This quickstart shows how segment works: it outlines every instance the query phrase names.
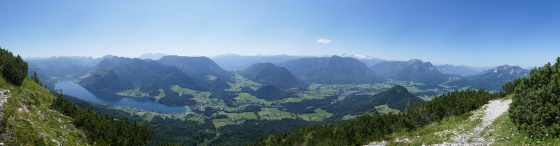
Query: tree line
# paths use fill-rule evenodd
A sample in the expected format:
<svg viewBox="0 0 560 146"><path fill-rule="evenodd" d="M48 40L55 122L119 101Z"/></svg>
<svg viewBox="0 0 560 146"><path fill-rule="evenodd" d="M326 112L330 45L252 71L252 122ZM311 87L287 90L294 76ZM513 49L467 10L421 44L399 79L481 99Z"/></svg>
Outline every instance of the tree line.
<svg viewBox="0 0 560 146"><path fill-rule="evenodd" d="M103 145L147 145L152 138L147 124L140 122L129 123L131 122L127 118L123 119L115 119L107 115L99 115L91 108L78 109L72 102L64 98L64 94L59 94L51 106L54 109L74 119L74 125L83 130L84 130L88 138L88 142L92 144Z"/></svg>
<svg viewBox="0 0 560 146"><path fill-rule="evenodd" d="M529 76L515 80L504 85L503 88L506 93L513 94L512 101L509 110L509 115L513 123L520 131L537 139L556 138L560 136L560 57L558 57L554 65L547 63L542 67L531 70Z"/></svg>
<svg viewBox="0 0 560 146"><path fill-rule="evenodd" d="M462 91L456 91L435 97L431 101L424 104L418 104L404 112L396 114L391 113L387 114L381 114L377 112L360 116L353 121L348 123L335 124L329 125L321 125L302 128L286 132L279 133L258 139L247 144L250 145L363 145L373 141L378 141L383 139L393 132L404 131L411 131L426 125L432 122L440 121L447 117L462 115L470 111L477 109L491 100L504 96L504 93L490 93L484 90L464 90Z"/></svg>
<svg viewBox="0 0 560 146"><path fill-rule="evenodd" d="M21 85L27 76L28 72L28 66L19 55L15 56L9 51L5 49L0 48L0 75L6 80L12 84L17 86Z"/></svg>

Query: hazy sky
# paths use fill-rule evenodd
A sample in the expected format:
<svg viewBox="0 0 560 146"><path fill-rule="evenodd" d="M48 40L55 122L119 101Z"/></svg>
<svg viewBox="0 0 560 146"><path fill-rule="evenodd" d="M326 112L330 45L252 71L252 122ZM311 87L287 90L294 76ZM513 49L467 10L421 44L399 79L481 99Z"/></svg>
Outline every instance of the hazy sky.
<svg viewBox="0 0 560 146"><path fill-rule="evenodd" d="M0 46L24 57L73 56L89 56L98 57L109 54L130 57L137 57L145 53L159 53L189 56L212 56L229 53L245 55L275 55L279 54L320 56L325 55L362 54L385 59L399 60L420 59L437 64L447 64L481 66L492 66L505 64L526 66L540 66L547 62L553 62L560 54L560 1L556 0L363 0L260 0L250 1L244 0L150 1L128 0L41 0L34 1L20 0L0 0Z"/></svg>

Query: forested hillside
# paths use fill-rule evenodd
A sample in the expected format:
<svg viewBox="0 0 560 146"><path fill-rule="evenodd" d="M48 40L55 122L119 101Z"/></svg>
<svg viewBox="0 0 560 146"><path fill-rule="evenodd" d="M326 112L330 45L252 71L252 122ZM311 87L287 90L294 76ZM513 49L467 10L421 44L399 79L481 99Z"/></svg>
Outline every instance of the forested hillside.
<svg viewBox="0 0 560 146"><path fill-rule="evenodd" d="M80 84L90 91L95 92L109 96L114 96L118 95L148 98L154 98L159 95L159 102L171 106L182 106L193 103L195 101L190 100L189 96L182 96L175 92L170 88L175 85L195 90L207 90L207 84L202 80L185 74L177 68L164 65L156 61L115 57L105 59L99 64L97 69L88 77L81 80Z"/></svg>
<svg viewBox="0 0 560 146"><path fill-rule="evenodd" d="M305 89L310 85L304 82L289 71L286 68L277 66L271 63L257 63L250 66L242 72L240 74L245 77L249 79L265 85L269 85L273 86L277 88L284 89L294 88Z"/></svg>
<svg viewBox="0 0 560 146"><path fill-rule="evenodd" d="M420 98L419 98L412 94L404 87L399 85L395 85L395 86L388 90L377 94L371 97L371 99L364 104L367 105L382 105L387 104L389 108L397 109L402 111L406 111L407 109L408 108L413 106L417 104L423 104L426 102Z"/></svg>
<svg viewBox="0 0 560 146"><path fill-rule="evenodd" d="M438 88L440 84L447 81L453 77L459 77L456 75L444 74L439 71L429 62L424 62L417 59L413 59L408 61L390 61L377 64L371 67L378 74L383 76L388 79L417 82L423 84L418 88L429 89L434 88Z"/></svg>
<svg viewBox="0 0 560 146"><path fill-rule="evenodd" d="M404 112L397 114L390 113L385 115L377 113L364 115L349 123L320 126L313 126L267 136L253 142L249 145L363 145L373 141L381 141L389 137L395 138L391 133L400 132L395 140L371 143L374 145L381 144L408 144L431 143L443 139L450 139L449 135L454 136L453 141L470 141L470 138L463 139L459 136L466 135L459 132L463 131L467 133L472 132L481 134L476 136L484 139L488 138L492 140L490 144L496 140L500 144L557 145L560 141L559 137L560 125L558 117L560 111L558 107L560 94L557 81L560 81L560 56L554 65L548 63L544 67L531 70L530 75L505 84L502 89L506 92L490 93L484 90L467 90L451 92L434 98L424 105L417 105ZM457 127L460 129L441 130L450 127L480 123L474 116L469 120L460 120L471 115L465 113L479 108L490 100L505 97L512 97L512 102L504 116L495 115L496 121L484 121L486 126L472 131L464 131L464 128L471 129L467 127ZM497 101L493 104L501 107L486 107L489 108L502 108L509 100ZM405 136L403 141L400 136L415 134L414 138L409 139ZM519 73L513 70L506 73L508 74ZM434 129L421 128L429 124L429 128L438 128ZM437 138L438 140L433 141L429 138ZM497 69L494 73L500 73ZM421 127L420 131L414 131ZM483 119L490 115L486 114Z"/></svg>
<svg viewBox="0 0 560 146"><path fill-rule="evenodd" d="M353 121L349 123L328 125L314 126L299 129L287 132L283 132L265 137L250 143L249 145L363 145L375 140L381 140L393 132L414 130L435 121L439 121L446 117L457 116L478 108L492 99L503 97L502 93L492 94L483 90L473 91L475 90L467 90L463 91L457 91L438 96L431 101L425 104L419 104L404 112L397 114L390 113L388 114L381 114L377 112L360 116Z"/></svg>
<svg viewBox="0 0 560 146"><path fill-rule="evenodd" d="M303 58L295 60L288 61L278 65L287 68L291 72L298 76L304 80L311 83L330 84L339 84L362 83L371 83L383 80L377 75L368 67L365 64L354 58L336 56L331 57L311 58Z"/></svg>
<svg viewBox="0 0 560 146"><path fill-rule="evenodd" d="M99 115L91 109L78 109L72 102L65 100L63 96L55 97L42 85L39 77L35 73L30 80L27 76L27 64L22 60L20 56L14 57L11 52L0 48L0 69L2 72L0 80L0 109L2 113L0 115L0 142L9 145L86 145L90 144L103 145L145 145L150 141L151 136L147 125L140 123L131 124L127 119L115 119L107 115Z"/></svg>
<svg viewBox="0 0 560 146"><path fill-rule="evenodd" d="M210 59L206 57L193 57L181 56L167 55L169 56L164 56L157 61L165 65L174 66L188 75L195 77L201 78L205 79L211 77L217 77L227 81L231 80L234 77L233 73L227 71L223 69Z"/></svg>

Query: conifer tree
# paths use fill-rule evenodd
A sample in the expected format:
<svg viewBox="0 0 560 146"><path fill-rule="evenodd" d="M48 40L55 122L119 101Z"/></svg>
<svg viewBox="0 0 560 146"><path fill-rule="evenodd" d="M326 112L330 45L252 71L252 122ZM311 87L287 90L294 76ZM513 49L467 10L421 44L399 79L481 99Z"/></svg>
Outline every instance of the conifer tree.
<svg viewBox="0 0 560 146"><path fill-rule="evenodd" d="M0 73L4 79L5 79L9 82L15 85L16 85L20 86L27 76L28 70L28 66L26 62L25 63L21 57L21 56L14 57L12 53L7 50L0 48Z"/></svg>
<svg viewBox="0 0 560 146"><path fill-rule="evenodd" d="M560 136L560 56L554 65L548 64L540 68L531 70L529 77L518 79L509 85L515 87L508 87L510 91L513 90L513 101L510 106L509 113L511 120L518 128L521 131L536 138L542 138L547 136L552 137L556 137Z"/></svg>
<svg viewBox="0 0 560 146"><path fill-rule="evenodd" d="M37 84L42 85L42 84L35 70L33 74L31 77L31 79L37 83Z"/></svg>

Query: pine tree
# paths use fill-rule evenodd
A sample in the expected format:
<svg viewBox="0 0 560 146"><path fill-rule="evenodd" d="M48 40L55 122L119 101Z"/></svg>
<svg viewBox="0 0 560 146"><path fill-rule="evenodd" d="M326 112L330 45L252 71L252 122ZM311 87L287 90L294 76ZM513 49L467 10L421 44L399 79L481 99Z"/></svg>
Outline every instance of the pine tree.
<svg viewBox="0 0 560 146"><path fill-rule="evenodd" d="M31 77L31 79L37 83L37 84L42 85L42 84L35 70L33 74Z"/></svg>
<svg viewBox="0 0 560 146"><path fill-rule="evenodd" d="M515 87L513 89L513 101L510 106L509 112L510 117L519 130L536 138L542 138L547 136L554 137L560 136L560 84L560 56L554 65L548 64L540 68L531 70L530 77L518 79L512 83Z"/></svg>
<svg viewBox="0 0 560 146"><path fill-rule="evenodd" d="M26 62L25 63L21 57L21 56L14 57L12 53L4 49L0 48L0 73L4 79L13 84L18 86L21 85L27 76L28 69L28 66Z"/></svg>

